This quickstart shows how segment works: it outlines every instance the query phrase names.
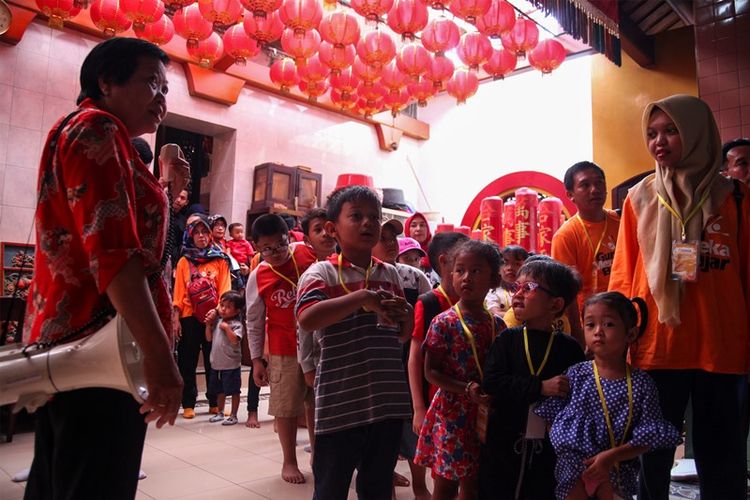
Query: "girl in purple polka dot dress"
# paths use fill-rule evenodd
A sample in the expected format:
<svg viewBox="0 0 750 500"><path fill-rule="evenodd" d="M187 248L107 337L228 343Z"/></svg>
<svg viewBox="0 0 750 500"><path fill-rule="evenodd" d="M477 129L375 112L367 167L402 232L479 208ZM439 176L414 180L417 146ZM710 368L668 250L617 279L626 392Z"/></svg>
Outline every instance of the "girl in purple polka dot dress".
<svg viewBox="0 0 750 500"><path fill-rule="evenodd" d="M585 302L582 314L586 344L594 359L570 367L567 372L570 383L570 391L567 397L551 397L542 402L534 411L550 423L550 439L557 455L555 475L557 481L556 494L558 500L596 498L600 499L631 498L637 491L639 464L637 457L650 450L675 447L680 441L679 432L662 417L657 390L653 382L645 372L630 367L626 360L627 349L642 334L647 322L646 302L639 298L630 300L618 292L608 292L592 296ZM635 303L640 311L640 325L638 319Z"/></svg>

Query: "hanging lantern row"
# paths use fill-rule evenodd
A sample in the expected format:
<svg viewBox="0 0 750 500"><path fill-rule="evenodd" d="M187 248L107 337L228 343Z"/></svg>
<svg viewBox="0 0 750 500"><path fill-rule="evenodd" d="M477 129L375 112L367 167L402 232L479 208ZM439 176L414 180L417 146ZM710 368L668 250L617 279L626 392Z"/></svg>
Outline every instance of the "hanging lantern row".
<svg viewBox="0 0 750 500"><path fill-rule="evenodd" d="M502 79L516 69L518 57L528 56L530 65L545 74L554 70L564 61L565 48L555 39L540 41L536 22L516 16L514 6L503 0L351 0L351 9L377 27L363 34L358 17L348 10L325 11L322 0L92 0L89 13L92 21L107 36L113 36L133 28L136 36L159 45L167 44L176 34L185 39L189 55L203 67L211 67L225 55L241 66L258 54L262 47L279 40L287 57L274 61L269 72L271 82L285 92L296 86L312 101L330 91L333 103L342 109L356 109L368 116L386 108L396 115L413 99L422 107L439 91L445 90L461 104L476 93L479 81L477 72L480 67L494 79ZM53 26L61 27L65 20L78 14L86 0L35 0ZM455 22L442 15L430 20L428 6L437 9L449 9L456 16L476 26L477 31L461 32ZM454 49L467 68L456 68L444 53ZM399 49L392 35L378 26L385 15L388 27L405 42ZM500 38L503 48L494 50L489 38Z"/></svg>

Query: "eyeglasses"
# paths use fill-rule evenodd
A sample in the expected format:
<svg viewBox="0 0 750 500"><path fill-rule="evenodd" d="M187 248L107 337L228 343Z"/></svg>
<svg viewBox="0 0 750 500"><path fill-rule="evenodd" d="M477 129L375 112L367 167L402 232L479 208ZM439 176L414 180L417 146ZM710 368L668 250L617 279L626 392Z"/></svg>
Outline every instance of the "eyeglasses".
<svg viewBox="0 0 750 500"><path fill-rule="evenodd" d="M272 247L266 247L260 250L261 255L265 257L269 256L276 253L280 253L288 249L289 245L288 241L284 241Z"/></svg>
<svg viewBox="0 0 750 500"><path fill-rule="evenodd" d="M521 293L525 295L539 289L545 292L551 296L556 297L557 295L549 289L544 287L538 283L534 281L527 281L523 283L519 282L515 282L514 285L516 292L514 293Z"/></svg>

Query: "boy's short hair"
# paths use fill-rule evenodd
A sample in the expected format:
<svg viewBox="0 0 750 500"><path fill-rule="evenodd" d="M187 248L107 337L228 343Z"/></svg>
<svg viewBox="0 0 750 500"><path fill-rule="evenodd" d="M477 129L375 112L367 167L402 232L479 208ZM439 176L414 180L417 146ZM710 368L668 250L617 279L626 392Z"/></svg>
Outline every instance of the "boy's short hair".
<svg viewBox="0 0 750 500"><path fill-rule="evenodd" d="M361 201L370 202L377 205L379 212L382 208L381 203L375 192L368 187L356 185L352 185L343 187L333 192L328 196L326 204L326 214L329 221L337 221L342 209L344 203L348 202Z"/></svg>
<svg viewBox="0 0 750 500"><path fill-rule="evenodd" d="M750 139L746 138L740 138L724 143L722 147L722 159L725 164L728 158L727 157L729 152L733 149L737 147L746 146L750 146Z"/></svg>
<svg viewBox="0 0 750 500"><path fill-rule="evenodd" d="M456 256L462 253L473 253L484 259L490 265L490 275L499 278L500 267L502 262L502 258L498 246L493 242L467 239L454 247L451 252L452 260L455 260Z"/></svg>
<svg viewBox="0 0 750 500"><path fill-rule="evenodd" d="M309 237L309 231L311 222L316 219L320 219L327 220L327 214L324 208L317 207L309 210L302 218L300 223L303 234Z"/></svg>
<svg viewBox="0 0 750 500"><path fill-rule="evenodd" d="M605 173L599 166L592 162L588 161L582 161L575 164L568 168L564 175L564 186L566 191L570 192L574 190L574 178L576 174L582 171L591 169L597 171L601 175L602 179L606 180Z"/></svg>
<svg viewBox="0 0 750 500"><path fill-rule="evenodd" d="M521 260L526 261L530 256L529 252L524 248L518 245L507 245L499 251L505 260L505 254L509 254L517 259Z"/></svg>
<svg viewBox="0 0 750 500"><path fill-rule="evenodd" d="M257 243L260 238L265 236L266 237L277 235L287 235L289 230L284 220L278 214L264 214L257 218L252 225L251 234L252 239Z"/></svg>
<svg viewBox="0 0 750 500"><path fill-rule="evenodd" d="M580 275L574 269L555 260L545 255L536 255L529 258L519 270L518 275L525 275L530 277L535 280L543 281L546 287L552 292L553 296L563 298L564 302L564 307L557 313L558 318L576 297L581 287Z"/></svg>
<svg viewBox="0 0 750 500"><path fill-rule="evenodd" d="M470 239L468 236L462 233L454 232L442 232L434 235L429 243L427 253L430 264L440 275L441 271L439 268L439 259L440 255L452 253L450 252L457 244Z"/></svg>
<svg viewBox="0 0 750 500"><path fill-rule="evenodd" d="M245 304L245 299L244 295L234 290L230 290L223 293L220 298L220 303L227 301L231 302L239 311L243 311Z"/></svg>
<svg viewBox="0 0 750 500"><path fill-rule="evenodd" d="M227 229L230 234L231 234L234 228L239 227L243 227L245 226L241 223L239 223L235 222L230 224Z"/></svg>

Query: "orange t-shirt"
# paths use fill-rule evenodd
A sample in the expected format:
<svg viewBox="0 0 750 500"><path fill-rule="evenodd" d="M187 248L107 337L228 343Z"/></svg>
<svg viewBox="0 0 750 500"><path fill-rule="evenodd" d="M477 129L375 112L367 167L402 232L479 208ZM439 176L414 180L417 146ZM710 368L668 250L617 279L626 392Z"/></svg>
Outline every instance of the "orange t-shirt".
<svg viewBox="0 0 750 500"><path fill-rule="evenodd" d="M186 258L182 257L178 262L175 271L175 283L173 293L173 307L180 309L180 318L185 318L193 315L193 308L187 293L187 286L190 281L190 265ZM231 278L229 266L226 260L219 258L200 264L196 266L199 272L203 275L213 280L219 297L225 292L231 290Z"/></svg>
<svg viewBox="0 0 750 500"><path fill-rule="evenodd" d="M738 234L738 213L735 199L731 193L722 205L718 213L705 222L697 282L685 284L681 308L681 325L673 328L658 322L658 310L649 288L637 237L637 218L629 198L624 203L617 246L608 289L621 292L628 297L639 296L646 300L649 313L648 327L631 353L631 362L640 369L699 369L711 372L730 374L743 374L749 371L750 332L748 325L750 302L750 190L742 185L743 194L741 227Z"/></svg>
<svg viewBox="0 0 750 500"><path fill-rule="evenodd" d="M582 288L577 298L580 311L586 298L596 293L606 291L609 284L611 269L615 251L620 220L619 216L613 211L606 210L607 220L600 222L590 222L575 216L565 222L553 236L551 253L553 258L565 264L574 267L581 274L582 282ZM601 237L601 244L596 254L593 253ZM606 225L606 233L602 237ZM596 277L593 276L596 269Z"/></svg>

